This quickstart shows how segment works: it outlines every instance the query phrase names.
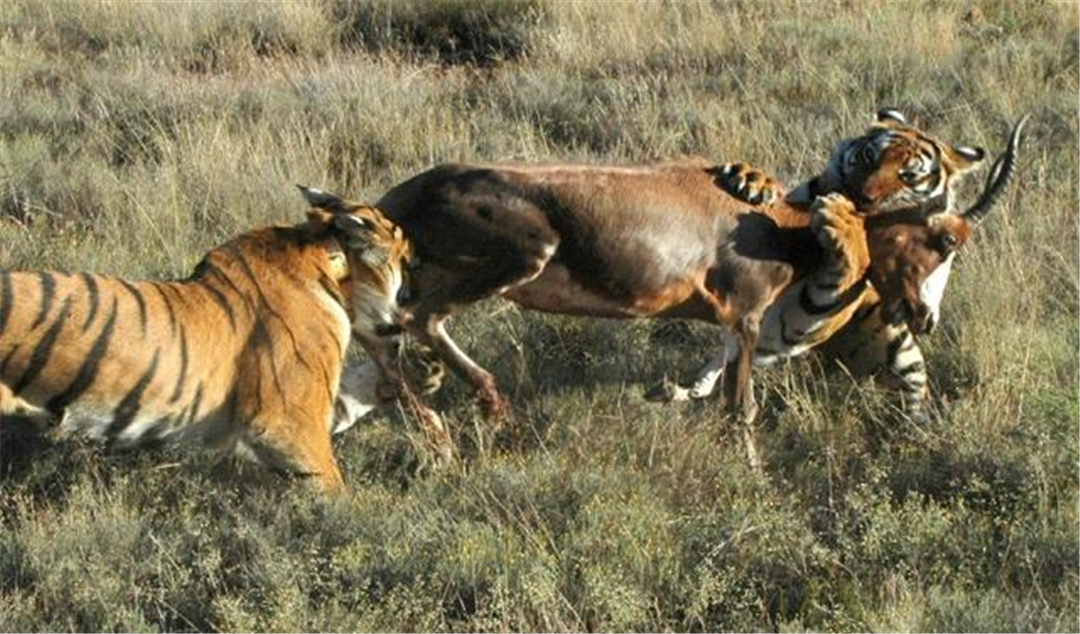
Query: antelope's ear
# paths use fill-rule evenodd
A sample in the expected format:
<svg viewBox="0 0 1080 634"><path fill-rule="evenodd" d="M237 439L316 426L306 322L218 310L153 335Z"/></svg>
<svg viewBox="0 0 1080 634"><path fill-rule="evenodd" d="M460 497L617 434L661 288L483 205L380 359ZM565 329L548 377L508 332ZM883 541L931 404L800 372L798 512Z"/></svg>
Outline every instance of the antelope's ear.
<svg viewBox="0 0 1080 634"><path fill-rule="evenodd" d="M341 198L333 194L328 193L321 190L300 185L296 185L309 204L315 208L321 208L334 213L342 213L347 211L347 205Z"/></svg>

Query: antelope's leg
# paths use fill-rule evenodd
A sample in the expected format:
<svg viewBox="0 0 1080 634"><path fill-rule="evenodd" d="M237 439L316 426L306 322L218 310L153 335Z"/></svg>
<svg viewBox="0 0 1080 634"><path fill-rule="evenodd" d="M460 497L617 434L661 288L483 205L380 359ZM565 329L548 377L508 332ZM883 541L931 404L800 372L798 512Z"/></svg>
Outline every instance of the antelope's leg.
<svg viewBox="0 0 1080 634"><path fill-rule="evenodd" d="M713 394L717 384L724 373L725 367L731 358L731 354L736 350L736 346L732 343L730 334L724 334L724 345L722 351L712 356L699 369L689 386L677 385L668 382L650 389L645 396L649 400L663 402L682 402L707 398Z"/></svg>
<svg viewBox="0 0 1080 634"><path fill-rule="evenodd" d="M739 347L724 372L724 382L726 407L738 416L738 423L742 431L744 443L750 465L756 472L761 472L763 467L756 445L754 425L758 409L753 393L752 374L753 353L756 348L760 323L760 317L756 315L747 315L738 320L735 325L735 343Z"/></svg>
<svg viewBox="0 0 1080 634"><path fill-rule="evenodd" d="M548 241L539 241L525 246L517 245L507 254L474 263L468 272L433 269L417 283L423 294L408 311L412 314L406 326L420 344L430 349L457 374L471 383L484 403L489 418L501 418L509 412L509 404L499 392L494 377L462 351L446 332L445 321L460 308L493 296L502 295L535 279L540 275L557 248L558 242L555 237Z"/></svg>
<svg viewBox="0 0 1080 634"><path fill-rule="evenodd" d="M725 366L734 359L737 350L739 349L730 332L724 334L724 346L722 352L710 359L706 363L699 371L688 391L689 398L702 399L711 395L714 391L718 381L723 375Z"/></svg>
<svg viewBox="0 0 1080 634"><path fill-rule="evenodd" d="M508 402L500 393L493 375L474 361L459 348L446 331L445 326L448 314L417 314L408 328L421 344L428 347L457 374L473 385L484 403L489 416L497 418L507 415L509 409Z"/></svg>

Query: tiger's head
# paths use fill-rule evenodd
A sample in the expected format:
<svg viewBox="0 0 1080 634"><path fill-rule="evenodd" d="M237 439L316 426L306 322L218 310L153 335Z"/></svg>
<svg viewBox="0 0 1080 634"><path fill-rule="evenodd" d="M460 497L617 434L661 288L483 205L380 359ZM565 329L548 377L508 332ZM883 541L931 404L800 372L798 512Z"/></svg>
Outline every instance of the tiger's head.
<svg viewBox="0 0 1080 634"><path fill-rule="evenodd" d="M842 193L864 212L882 212L932 205L944 210L953 210L953 190L962 177L980 164L986 155L982 148L948 144L911 125L901 112L893 109L883 109L877 113L877 120L865 134L839 142L832 155L824 172L791 192L794 200L813 200L816 196L831 193Z"/></svg>
<svg viewBox="0 0 1080 634"><path fill-rule="evenodd" d="M300 186L301 192L312 207L308 214L309 224L318 229L323 228L336 238L342 250L331 258L339 260L340 282L354 334L366 337L381 336L399 331L400 307L409 301L411 293L408 272L417 266L411 244L405 237L401 229L376 208L362 203L349 201L320 190Z"/></svg>
<svg viewBox="0 0 1080 634"><path fill-rule="evenodd" d="M877 158L878 172L882 179L895 170L895 165L905 165L898 173L915 170L920 176L906 176L911 185L878 199L888 211L879 206L875 211L864 213L866 233L871 262L870 279L882 298L882 317L892 325L905 323L914 334L931 332L939 320L941 302L956 253L967 242L974 228L995 204L1015 170L1021 131L1027 119L1026 115L1013 127L1006 151L994 163L982 193L974 205L962 213L953 213L948 182L957 174L972 167L976 151L944 148L937 159L915 158L906 151L892 151L904 144L878 151ZM865 185L861 191L876 195L886 189L872 189L877 178L856 181ZM903 201L899 210L893 209L890 201ZM849 150L859 153L862 146L850 146ZM849 174L861 174L857 165Z"/></svg>

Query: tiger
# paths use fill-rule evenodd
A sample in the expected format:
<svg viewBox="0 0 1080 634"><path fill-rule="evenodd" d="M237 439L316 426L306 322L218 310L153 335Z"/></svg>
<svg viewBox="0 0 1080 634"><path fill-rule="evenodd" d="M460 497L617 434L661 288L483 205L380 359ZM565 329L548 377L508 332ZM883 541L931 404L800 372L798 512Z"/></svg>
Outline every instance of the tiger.
<svg viewBox="0 0 1080 634"><path fill-rule="evenodd" d="M302 476L322 491L340 491L345 485L330 442L334 410L350 335L377 337L395 329L396 309L407 284L407 265L412 258L411 245L400 229L375 208L361 203L342 203L329 210L318 205L320 191L300 188L312 205L304 222L260 228L242 234L212 249L185 279L177 281L135 281L83 272L0 271L0 417L16 413L55 422L63 432L82 433L117 448L137 447L160 440L201 442L212 448L230 450L270 467Z"/></svg>
<svg viewBox="0 0 1080 634"><path fill-rule="evenodd" d="M955 188L958 183L984 160L985 152L982 148L951 145L917 128L897 109L882 109L866 134L840 142L832 153L825 170L787 193L776 178L745 161L723 164L717 182L723 190L752 205L769 204L778 199L805 206L821 196L838 193L850 199L863 214L885 214L918 207L933 214L956 214ZM899 394L902 409L919 424L929 420L929 381L925 359L910 328L900 314L886 315L878 290L868 284L844 318L815 329L807 325L829 315L815 313L801 295L787 294L765 319L776 323L803 324L793 329L805 334L797 341L763 337L755 353L755 362L766 366L815 346L827 358L837 361L856 377L879 375L886 386ZM943 231L941 248L947 252L941 265L923 283L932 299L930 314L925 316L926 334L932 331L940 319L940 307L958 239L953 233ZM664 386L662 394L668 399L704 398L712 393L725 365L726 354L709 360L688 388ZM1014 155L1023 121L1014 130L1009 153ZM813 291L818 297L828 295L828 288ZM1009 161L1007 172L1011 172L1014 161Z"/></svg>

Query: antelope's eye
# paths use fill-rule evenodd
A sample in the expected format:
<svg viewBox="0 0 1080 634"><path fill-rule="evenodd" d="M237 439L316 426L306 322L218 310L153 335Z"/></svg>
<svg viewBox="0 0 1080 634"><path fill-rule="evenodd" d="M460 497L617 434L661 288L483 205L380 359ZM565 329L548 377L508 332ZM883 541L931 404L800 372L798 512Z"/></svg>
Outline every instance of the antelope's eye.
<svg viewBox="0 0 1080 634"><path fill-rule="evenodd" d="M947 233L942 235L941 240L944 248L949 251L955 249L958 244L958 238L953 234Z"/></svg>

